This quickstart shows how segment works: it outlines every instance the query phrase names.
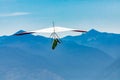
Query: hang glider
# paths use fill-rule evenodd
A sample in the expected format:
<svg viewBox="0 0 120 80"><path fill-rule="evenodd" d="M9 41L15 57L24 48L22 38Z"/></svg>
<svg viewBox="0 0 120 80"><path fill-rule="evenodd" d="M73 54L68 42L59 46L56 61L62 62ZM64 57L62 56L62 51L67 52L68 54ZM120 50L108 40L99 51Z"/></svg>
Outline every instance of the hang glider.
<svg viewBox="0 0 120 80"><path fill-rule="evenodd" d="M86 32L86 31L75 29L70 28L58 27L53 27L55 28L51 27L49 28L48 28L37 30L25 32L15 34L16 36L28 34L41 33L53 33L54 32L54 28L56 33L63 32L71 31L76 32Z"/></svg>
<svg viewBox="0 0 120 80"><path fill-rule="evenodd" d="M49 28L42 29L33 31L23 32L15 34L17 36L25 35L28 34L41 33L50 33L50 36L53 40L52 47L53 51L55 49L57 45L61 43L59 36L58 37L57 33L62 32L70 31L77 32L82 32L83 33L87 31L75 29L69 28L59 27L55 27L53 22L53 27Z"/></svg>

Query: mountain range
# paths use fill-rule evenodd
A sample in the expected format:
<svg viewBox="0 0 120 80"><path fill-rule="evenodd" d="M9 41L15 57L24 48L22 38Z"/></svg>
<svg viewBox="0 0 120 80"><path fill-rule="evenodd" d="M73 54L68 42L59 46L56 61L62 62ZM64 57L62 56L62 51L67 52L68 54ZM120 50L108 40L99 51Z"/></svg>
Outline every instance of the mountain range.
<svg viewBox="0 0 120 80"><path fill-rule="evenodd" d="M7 36L1 36L0 39L0 79L3 80L97 80L95 79L104 80L118 80L119 78L120 69L118 63L119 65L120 49L120 34L106 33L100 32L93 29L89 31L88 32L78 36L68 36L61 39L62 43L57 46L55 50L52 50L51 47L52 39L41 36L29 35L17 36L13 35ZM23 32L22 31L22 30L19 31L15 33ZM119 71L116 70L119 69Z"/></svg>

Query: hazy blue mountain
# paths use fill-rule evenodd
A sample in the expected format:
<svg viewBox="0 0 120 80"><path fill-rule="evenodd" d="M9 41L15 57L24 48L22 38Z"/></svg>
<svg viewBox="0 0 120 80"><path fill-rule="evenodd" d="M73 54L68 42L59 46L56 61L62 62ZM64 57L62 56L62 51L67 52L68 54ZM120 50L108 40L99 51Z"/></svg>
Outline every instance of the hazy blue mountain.
<svg viewBox="0 0 120 80"><path fill-rule="evenodd" d="M101 73L97 75L99 76L95 79L100 80L119 80L120 78L120 58L116 60L102 71L101 72Z"/></svg>
<svg viewBox="0 0 120 80"><path fill-rule="evenodd" d="M20 36L16 36L13 35L9 36L4 36L0 37L0 79L3 80L89 80L94 80L94 78L100 71L104 69L113 62L114 59L111 56L104 52L100 50L99 49L81 45L71 40L65 40L63 39L61 44L57 46L58 47L54 50L51 49L51 47L52 39L47 38L40 36L28 35Z"/></svg>
<svg viewBox="0 0 120 80"><path fill-rule="evenodd" d="M91 30L86 33L79 36L69 36L64 38L65 40L69 40L74 41L79 44L92 47L97 48L107 53L116 58L120 57L120 34L116 34L110 33L100 32L93 29Z"/></svg>

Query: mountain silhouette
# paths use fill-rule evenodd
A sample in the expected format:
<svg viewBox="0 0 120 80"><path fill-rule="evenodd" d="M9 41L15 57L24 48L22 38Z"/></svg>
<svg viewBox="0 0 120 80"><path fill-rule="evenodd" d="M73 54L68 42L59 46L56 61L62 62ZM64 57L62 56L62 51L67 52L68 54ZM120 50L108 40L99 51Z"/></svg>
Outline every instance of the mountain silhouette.
<svg viewBox="0 0 120 80"><path fill-rule="evenodd" d="M100 32L94 29L93 29L91 30L86 33L79 36L70 36L63 38L66 40L72 40L77 43L83 45L95 48L97 48L107 53L113 57L115 58L119 58L120 56L119 52L120 54L120 34L108 33L104 32Z"/></svg>
<svg viewBox="0 0 120 80"><path fill-rule="evenodd" d="M35 80L35 76L37 80L82 80L94 80L94 78L100 71L104 69L112 63L114 59L112 59L114 58L103 51L99 49L77 43L74 39L67 38L67 37L62 39L62 43L58 45L56 49L54 50L51 49L52 44L52 39L41 36L28 35L20 36L16 36L13 35L9 36L1 36L0 39L0 73L1 75L0 76L1 80L22 80ZM18 31L17 33L20 32L22 31ZM87 34L83 34L82 36L85 35Z"/></svg>

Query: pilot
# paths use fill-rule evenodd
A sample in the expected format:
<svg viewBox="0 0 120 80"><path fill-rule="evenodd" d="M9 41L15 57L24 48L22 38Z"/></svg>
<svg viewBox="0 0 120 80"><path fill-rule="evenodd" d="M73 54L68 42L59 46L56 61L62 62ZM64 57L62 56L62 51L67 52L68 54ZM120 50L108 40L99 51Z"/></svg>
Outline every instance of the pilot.
<svg viewBox="0 0 120 80"><path fill-rule="evenodd" d="M53 39L52 49L54 50L59 42L59 45L61 43L59 39L58 38L54 38L56 39Z"/></svg>

